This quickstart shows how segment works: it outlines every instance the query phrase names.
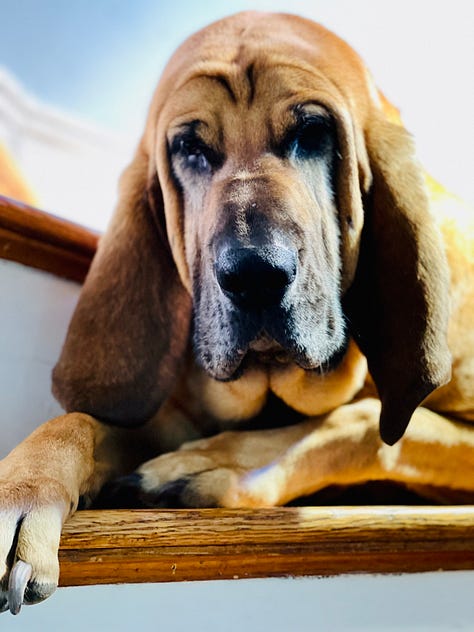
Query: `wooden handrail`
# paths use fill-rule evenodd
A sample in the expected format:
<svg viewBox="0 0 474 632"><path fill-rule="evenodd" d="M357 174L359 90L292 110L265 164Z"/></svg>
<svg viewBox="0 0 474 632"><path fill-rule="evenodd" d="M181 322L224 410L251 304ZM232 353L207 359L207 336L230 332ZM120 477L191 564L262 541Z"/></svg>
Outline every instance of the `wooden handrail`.
<svg viewBox="0 0 474 632"><path fill-rule="evenodd" d="M50 272L58 276L80 282L84 280L97 247L99 234L86 228L0 195L0 258L11 260L36 268Z"/></svg>
<svg viewBox="0 0 474 632"><path fill-rule="evenodd" d="M312 507L247 510L206 509L202 510L90 510L77 512L65 525L60 546L60 585L67 586L91 584L153 582L283 576L331 575L345 573L418 572L422 571L474 569L474 506L444 507Z"/></svg>

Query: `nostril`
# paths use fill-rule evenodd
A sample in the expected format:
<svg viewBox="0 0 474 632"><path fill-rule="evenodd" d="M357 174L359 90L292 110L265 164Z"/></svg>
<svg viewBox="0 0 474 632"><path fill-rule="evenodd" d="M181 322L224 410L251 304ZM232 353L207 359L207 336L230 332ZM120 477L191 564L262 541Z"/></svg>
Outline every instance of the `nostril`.
<svg viewBox="0 0 474 632"><path fill-rule="evenodd" d="M279 301L289 286L294 281L297 271L297 260L296 253L289 249L280 247L271 249L241 248L227 248L220 252L216 260L215 269L218 284L227 296L235 302L246 303L253 305L264 305Z"/></svg>
<svg viewBox="0 0 474 632"><path fill-rule="evenodd" d="M272 289L276 290L283 289L290 285L294 279L296 274L296 269L289 269L277 267L272 267L268 274L267 281L267 285L268 289Z"/></svg>
<svg viewBox="0 0 474 632"><path fill-rule="evenodd" d="M235 270L217 269L217 280L222 289L227 292L239 294L247 291L258 290L266 290L277 291L285 288L291 283L294 278L295 274L289 274L285 271L277 268L260 266L253 269L252 268Z"/></svg>
<svg viewBox="0 0 474 632"><path fill-rule="evenodd" d="M234 293L241 293L246 285L246 279L242 275L235 272L231 270L221 269L217 269L217 279L219 284L221 288L227 292Z"/></svg>

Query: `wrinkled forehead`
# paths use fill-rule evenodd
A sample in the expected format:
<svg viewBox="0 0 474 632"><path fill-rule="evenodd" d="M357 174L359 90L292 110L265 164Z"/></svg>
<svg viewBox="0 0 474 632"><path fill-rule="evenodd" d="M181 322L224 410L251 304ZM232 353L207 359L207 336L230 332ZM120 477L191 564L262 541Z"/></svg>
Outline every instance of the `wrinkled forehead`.
<svg viewBox="0 0 474 632"><path fill-rule="evenodd" d="M302 104L318 104L331 110L338 97L332 86L324 76L320 76L310 69L306 71L287 64L261 59L254 59L251 65L246 68L234 65L220 65L219 69L209 64L187 78L175 91L174 98L168 100L163 109L162 120L169 135L191 121L202 121L209 133L232 135L244 137L249 136L255 140L260 136L279 138L294 118L296 107ZM224 138L213 139L217 145Z"/></svg>
<svg viewBox="0 0 474 632"><path fill-rule="evenodd" d="M222 115L223 110L251 109L260 113L271 106L277 119L295 103L316 100L330 106L361 110L367 98L369 78L361 60L347 44L319 25L295 16L276 14L243 13L218 22L195 34L182 45L171 59L164 73L158 89L159 98L163 100L159 109L167 123L179 124L180 119L201 118L203 110L210 116Z"/></svg>
<svg viewBox="0 0 474 632"><path fill-rule="evenodd" d="M270 57L293 62L297 67L306 64L312 68L319 67L321 71L337 83L338 79L337 75L343 75L342 80L350 82L352 76L356 81L365 80L364 64L352 48L333 33L316 23L297 16L285 14L248 12L235 15L210 25L188 38L177 50L170 60L164 72L164 77L176 82L176 77L186 74L185 70L191 66L197 70L201 64L218 63L243 67L250 66L255 58Z"/></svg>

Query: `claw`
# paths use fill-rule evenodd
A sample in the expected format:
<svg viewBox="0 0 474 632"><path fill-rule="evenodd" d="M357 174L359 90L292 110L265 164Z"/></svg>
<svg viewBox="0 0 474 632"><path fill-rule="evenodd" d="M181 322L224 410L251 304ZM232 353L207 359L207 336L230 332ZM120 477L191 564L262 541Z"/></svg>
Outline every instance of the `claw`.
<svg viewBox="0 0 474 632"><path fill-rule="evenodd" d="M18 560L13 567L9 577L8 590L8 600L10 612L15 615L19 613L23 602L24 594L32 573L32 566L28 563Z"/></svg>

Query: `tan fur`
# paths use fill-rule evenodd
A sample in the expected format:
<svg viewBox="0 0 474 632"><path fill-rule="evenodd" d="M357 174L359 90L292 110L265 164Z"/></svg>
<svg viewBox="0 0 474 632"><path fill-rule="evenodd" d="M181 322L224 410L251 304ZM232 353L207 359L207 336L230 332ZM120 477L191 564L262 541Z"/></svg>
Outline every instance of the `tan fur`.
<svg viewBox="0 0 474 632"><path fill-rule="evenodd" d="M293 16L244 13L220 22L192 36L173 56L154 95L144 134L133 161L121 180L121 197L112 225L103 239L78 304L54 378L54 392L69 413L40 427L0 464L0 565L4 565L0 609L18 600L18 594L8 594L8 577L17 558L31 564L33 575L24 600L33 602L49 595L57 583L57 545L61 522L76 509L80 497L92 501L104 483L139 466L141 499L151 504L174 482L181 480L180 503L192 506L259 507L277 505L332 485L349 485L375 480L395 481L440 502L474 501L474 412L474 336L471 317L474 298L474 231L461 204L426 176L414 158L413 145L393 106L378 92L362 62L346 44L320 26ZM221 209L236 208L236 229L243 242L251 237L244 209L257 203L264 216L283 230L290 220L311 243L316 215L326 244L332 244L327 259L340 265L346 312L354 339L340 365L328 373L304 370L293 363L255 365L234 382L215 381L196 363L189 341L195 278L205 285L201 267L209 258L208 246L226 218ZM291 124L290 105L309 101L334 119L338 139L337 202L335 206L322 171L314 184L303 168L299 171L271 150ZM226 161L210 185L180 190L170 167L169 146L184 121L201 120L206 143L225 149ZM267 430L239 430L239 425L265 413L270 393L307 418L287 427L282 419L266 418ZM17 531L18 542L14 559L8 556ZM334 220L337 212L341 246L339 253Z"/></svg>

